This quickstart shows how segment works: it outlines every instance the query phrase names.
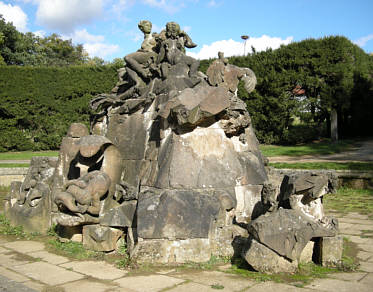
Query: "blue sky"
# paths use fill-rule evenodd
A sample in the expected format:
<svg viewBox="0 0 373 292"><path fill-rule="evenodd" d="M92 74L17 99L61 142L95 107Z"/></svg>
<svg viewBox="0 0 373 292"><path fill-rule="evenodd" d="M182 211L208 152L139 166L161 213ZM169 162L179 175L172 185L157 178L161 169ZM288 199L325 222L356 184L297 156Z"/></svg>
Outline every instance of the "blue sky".
<svg viewBox="0 0 373 292"><path fill-rule="evenodd" d="M283 44L310 38L319 38L324 36L337 35L345 36L369 53L373 51L373 0L225 0L85 0L0 0L0 12L7 21L11 21L22 32L30 31L42 35L57 33L67 39L72 39L74 43L81 43L91 56L98 56L108 61L135 51L141 46L142 36L136 25L141 20L146 19L153 22L153 32L160 32L168 21L177 21L198 46L192 50L188 50L188 54L201 59L217 56L217 51L224 51L226 56L244 54L244 45L240 35L251 36L246 44L246 54L253 45L258 52L268 47L276 48Z"/></svg>

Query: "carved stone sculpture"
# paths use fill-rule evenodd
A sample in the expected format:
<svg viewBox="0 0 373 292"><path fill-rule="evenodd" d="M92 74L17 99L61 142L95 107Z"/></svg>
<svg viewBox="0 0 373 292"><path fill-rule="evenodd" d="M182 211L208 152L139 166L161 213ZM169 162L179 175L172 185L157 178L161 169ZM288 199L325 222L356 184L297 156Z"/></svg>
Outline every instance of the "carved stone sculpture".
<svg viewBox="0 0 373 292"><path fill-rule="evenodd" d="M253 92L256 82L256 76L250 69L229 65L222 52L207 70L207 76L198 71L199 61L186 55L186 48L196 47L191 38L176 22L166 23L166 29L159 33L151 33L151 22L141 21L138 28L144 33L144 40L139 50L124 57L126 66L118 70L118 82L110 93L100 94L89 103L93 111L89 130L84 124L72 124L61 144L58 160L49 173L48 180L27 178L18 193L19 184L13 186L7 209L10 217L16 217L21 207L30 210L41 205L45 196L47 204L47 225L58 224L61 238L81 240L88 249L110 252L125 240L131 257L138 260L164 263L194 261L200 262L209 260L211 255L232 256L238 238L247 237L244 242L251 242L242 252L249 263L261 269L255 254L278 256L265 263L265 270L280 270L283 265L293 271L302 250L312 237L324 238L335 234L335 221L326 219L321 208L321 197L330 186L329 180L310 176L290 178L281 189L270 182L245 103L237 97L237 86L241 80L247 91ZM278 232L279 227L286 231Z"/></svg>

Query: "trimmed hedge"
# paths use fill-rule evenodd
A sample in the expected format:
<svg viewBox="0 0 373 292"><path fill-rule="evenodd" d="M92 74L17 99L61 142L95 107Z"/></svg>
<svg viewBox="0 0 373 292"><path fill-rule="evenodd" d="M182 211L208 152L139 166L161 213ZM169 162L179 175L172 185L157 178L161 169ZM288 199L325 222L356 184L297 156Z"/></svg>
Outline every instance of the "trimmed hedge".
<svg viewBox="0 0 373 292"><path fill-rule="evenodd" d="M117 68L113 66L83 66L61 67L36 67L2 66L0 72L0 152L7 151L40 150L53 150L58 149L62 138L66 133L70 124L74 122L82 122L89 125L90 109L88 103L96 94L110 91L114 86L117 80Z"/></svg>

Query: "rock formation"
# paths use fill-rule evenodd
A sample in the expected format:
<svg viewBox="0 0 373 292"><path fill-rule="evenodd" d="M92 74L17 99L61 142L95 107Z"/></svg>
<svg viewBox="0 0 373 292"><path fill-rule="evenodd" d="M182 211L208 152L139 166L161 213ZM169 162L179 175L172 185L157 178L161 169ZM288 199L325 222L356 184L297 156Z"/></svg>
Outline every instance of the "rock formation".
<svg viewBox="0 0 373 292"><path fill-rule="evenodd" d="M193 261L200 262L209 260L211 255L232 256L234 252L232 243L236 237L251 234L251 249L246 247L244 255L254 267L249 255L254 246L264 246L285 261L298 259L303 248L311 238L335 235L325 224L320 223L323 218L320 197L324 194L323 179L307 178L301 182L296 179L279 194L279 187L271 186L245 104L236 94L238 83L242 81L249 93L255 88L256 76L249 68L241 68L228 64L222 53L210 66L206 75L198 71L199 62L185 54L185 48L196 47L188 34L182 31L177 23L169 22L161 33L151 33L151 22L142 20L138 26L145 36L140 50L125 57L126 66L118 70L119 81L110 93L101 94L92 100L90 106L97 112L92 116L90 131L83 124L72 124L61 145L58 161L54 161L48 174L34 181L28 177L17 192L19 185L14 186L6 209L13 222L25 225L25 220L17 221L14 214L28 212L18 210L27 202L31 207L45 197L47 207L42 210L46 227L54 223L60 226L61 236L69 239L78 238L88 248L100 251L113 251L124 238L131 256L139 261L167 263ZM290 228L288 233L274 232L273 228L286 226ZM289 205L289 210L277 209L284 203ZM279 238L289 240L290 245L278 242ZM276 219L279 226L269 224ZM36 168L33 163L30 171Z"/></svg>

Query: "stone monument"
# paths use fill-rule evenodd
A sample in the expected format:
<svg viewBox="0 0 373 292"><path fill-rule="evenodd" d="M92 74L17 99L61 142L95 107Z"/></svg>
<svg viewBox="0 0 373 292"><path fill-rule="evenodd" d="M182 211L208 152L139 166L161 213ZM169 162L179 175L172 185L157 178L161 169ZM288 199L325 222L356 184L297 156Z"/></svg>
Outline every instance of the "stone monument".
<svg viewBox="0 0 373 292"><path fill-rule="evenodd" d="M45 223L37 230L44 233L51 224L58 224L61 237L82 241L87 248L99 251L114 251L124 239L131 257L139 261L163 263L199 262L208 261L211 256L234 256L236 238L246 238L245 244L238 249L254 268L260 270L251 259L250 247L246 244L263 246L290 263L297 260L304 247L313 237L335 236L335 221L320 223L324 218L320 198L329 188L318 184L325 184L325 178L316 179L306 186L297 181L280 192L280 185L271 185L245 103L237 97L237 86L241 80L249 93L255 89L256 77L252 70L229 65L222 52L205 74L198 72L199 62L185 54L185 49L197 46L176 22L169 22L161 33L151 33L151 21L141 21L138 28L145 34L140 50L124 57L126 66L118 70L118 82L110 93L100 94L89 103L96 114L92 115L90 129L81 124L72 124L61 145L58 161L44 162L48 174L31 179L31 173L22 184L13 184L11 193L6 202L6 213L13 223L27 225L29 211L37 201L32 194L40 193L39 205L44 201L42 210L33 212ZM273 233L269 222L278 218L287 218L277 222L292 225L293 231L288 234ZM299 238L301 224L309 226L301 242L283 246L276 239ZM39 169L37 161L33 161L30 170ZM291 219L301 213L300 224ZM29 230L36 231L37 227L32 223Z"/></svg>

